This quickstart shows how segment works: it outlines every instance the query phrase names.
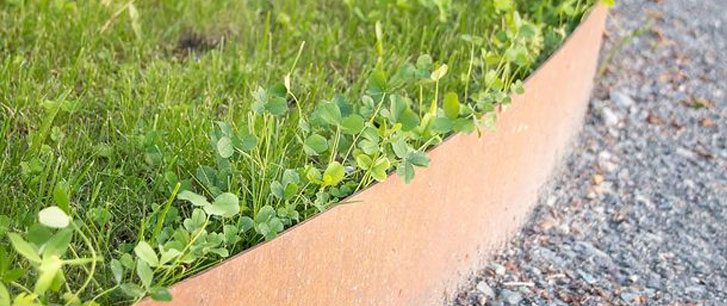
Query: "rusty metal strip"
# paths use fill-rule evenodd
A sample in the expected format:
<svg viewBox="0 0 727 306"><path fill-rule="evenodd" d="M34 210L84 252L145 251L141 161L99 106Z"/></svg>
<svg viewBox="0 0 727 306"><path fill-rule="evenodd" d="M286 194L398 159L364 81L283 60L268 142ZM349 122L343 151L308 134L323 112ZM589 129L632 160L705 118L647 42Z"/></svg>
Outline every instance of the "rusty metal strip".
<svg viewBox="0 0 727 306"><path fill-rule="evenodd" d="M495 132L481 136L457 134L430 152L431 162L429 168L418 170L416 179L408 185L396 176L349 198L351 204L336 207L294 227L273 240L250 249L201 274L172 286L173 305L438 305L455 292L456 287L520 226L537 200L538 191L547 180L581 127L592 87L607 9L598 5L558 51L526 81L526 94L515 97L511 106L499 115ZM142 305L156 305L153 301L145 300Z"/></svg>

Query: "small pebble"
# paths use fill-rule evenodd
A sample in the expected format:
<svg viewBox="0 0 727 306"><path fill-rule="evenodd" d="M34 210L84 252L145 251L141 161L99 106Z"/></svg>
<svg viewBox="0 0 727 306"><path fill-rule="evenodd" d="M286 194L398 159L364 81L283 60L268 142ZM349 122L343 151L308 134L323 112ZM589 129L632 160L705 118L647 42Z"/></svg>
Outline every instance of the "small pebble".
<svg viewBox="0 0 727 306"><path fill-rule="evenodd" d="M693 160L697 158L697 154L690 150L683 148L679 147L681 148L677 148L676 152L677 154L678 155L685 158Z"/></svg>
<svg viewBox="0 0 727 306"><path fill-rule="evenodd" d="M497 264L493 264L493 269L497 275L504 275L506 271L506 268L504 266Z"/></svg>
<svg viewBox="0 0 727 306"><path fill-rule="evenodd" d="M503 289L500 294L499 299L507 305L516 305L522 300L522 296L519 292L513 291L507 289Z"/></svg>
<svg viewBox="0 0 727 306"><path fill-rule="evenodd" d="M578 270L578 272L582 279L588 283L589 284L593 284L597 282L597 280L590 274L581 270Z"/></svg>
<svg viewBox="0 0 727 306"><path fill-rule="evenodd" d="M601 117L604 123L608 126L614 126L618 124L620 120L619 116L613 111L609 108L604 106L601 110Z"/></svg>
<svg viewBox="0 0 727 306"><path fill-rule="evenodd" d="M611 100L620 106L627 109L635 104L634 100L632 98L625 94L619 91L615 91L611 93Z"/></svg>
<svg viewBox="0 0 727 306"><path fill-rule="evenodd" d="M490 298L494 298L495 297L495 293L494 291L486 282L482 281L478 283L476 287L477 289L478 290L486 296Z"/></svg>

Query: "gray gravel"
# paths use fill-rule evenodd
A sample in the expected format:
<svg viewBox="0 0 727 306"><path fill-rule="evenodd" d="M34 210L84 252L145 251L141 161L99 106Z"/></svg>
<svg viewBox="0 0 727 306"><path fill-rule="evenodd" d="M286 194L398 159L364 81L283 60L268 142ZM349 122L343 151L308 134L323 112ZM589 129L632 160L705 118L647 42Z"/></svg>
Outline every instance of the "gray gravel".
<svg viewBox="0 0 727 306"><path fill-rule="evenodd" d="M457 305L727 305L727 97L727 2L723 0L674 0L648 1L618 0L609 20L607 41L601 57L616 49L603 74L597 81L584 129L561 175L541 200L530 221L505 249L495 256L488 267L476 273L452 303ZM640 28L642 33L619 48L613 48Z"/></svg>

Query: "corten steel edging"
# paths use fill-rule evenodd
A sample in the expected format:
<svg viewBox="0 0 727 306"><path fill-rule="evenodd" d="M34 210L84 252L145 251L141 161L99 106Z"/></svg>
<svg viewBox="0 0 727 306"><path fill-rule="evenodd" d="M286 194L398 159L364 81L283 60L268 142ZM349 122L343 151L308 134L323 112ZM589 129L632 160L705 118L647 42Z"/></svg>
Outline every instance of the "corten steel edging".
<svg viewBox="0 0 727 306"><path fill-rule="evenodd" d="M417 176L410 185L395 176L347 199L351 204L338 206L290 229L277 238L246 251L205 272L174 285L171 289L174 305L438 305L449 297L468 274L483 263L489 253L504 242L522 223L537 199L538 191L548 178L581 126L592 87L607 9L599 4L557 52L527 80L525 94L514 98L511 107L499 114L496 131L482 136L457 134L429 152L431 162L429 168L417 170ZM154 301L146 300L141 304L154 305Z"/></svg>

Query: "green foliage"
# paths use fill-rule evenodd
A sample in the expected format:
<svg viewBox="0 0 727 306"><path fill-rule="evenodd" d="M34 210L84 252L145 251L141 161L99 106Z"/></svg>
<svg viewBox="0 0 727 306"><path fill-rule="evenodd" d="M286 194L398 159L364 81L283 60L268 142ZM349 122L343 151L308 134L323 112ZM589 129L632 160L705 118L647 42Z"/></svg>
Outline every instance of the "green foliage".
<svg viewBox="0 0 727 306"><path fill-rule="evenodd" d="M53 1L7 1L0 4L0 82L0 153L0 240L0 305L64 304L68 305L133 304L145 297L164 302L173 299L167 287L261 241L273 239L289 228L376 182L385 181L391 173L408 183L430 162L426 152L453 132L478 133L494 128L497 106L509 104L513 94L523 94L523 80L564 41L594 0L540 1L495 0L474 2L442 0L350 1L320 9L315 1L190 1L173 2Z"/></svg>
<svg viewBox="0 0 727 306"><path fill-rule="evenodd" d="M330 186L334 186L340 183L344 179L345 173L345 169L340 163L336 162L331 162L327 167L323 175L322 179L321 186L325 187Z"/></svg>
<svg viewBox="0 0 727 306"><path fill-rule="evenodd" d="M443 107L445 115L450 119L454 120L459 116L460 108L460 102L458 97L456 93L450 92L445 95L443 103Z"/></svg>
<svg viewBox="0 0 727 306"><path fill-rule="evenodd" d="M52 206L44 209L39 212L39 223L45 226L52 228L64 228L68 226L71 220L70 219L63 210L56 206Z"/></svg>
<svg viewBox="0 0 727 306"><path fill-rule="evenodd" d="M329 147L327 139L322 136L318 134L312 134L305 140L303 148L308 155L314 156L318 155L327 151Z"/></svg>

